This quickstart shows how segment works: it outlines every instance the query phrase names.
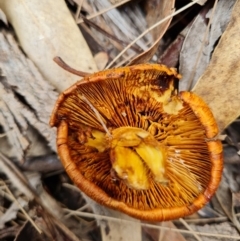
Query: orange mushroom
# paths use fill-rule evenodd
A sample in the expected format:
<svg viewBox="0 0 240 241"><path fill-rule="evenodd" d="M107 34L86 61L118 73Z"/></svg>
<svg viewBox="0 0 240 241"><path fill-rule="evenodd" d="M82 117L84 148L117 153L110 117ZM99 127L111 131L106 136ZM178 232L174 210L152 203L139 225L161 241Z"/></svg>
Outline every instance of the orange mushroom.
<svg viewBox="0 0 240 241"><path fill-rule="evenodd" d="M209 108L201 98L190 92L178 92L177 87L180 76L173 68L155 64L142 64L138 65L102 71L85 77L60 95L52 114L49 125L57 127L57 144L59 156L68 174L74 183L91 198L103 205L123 212L129 215L142 220L157 221L175 219L191 214L201 208L208 202L216 190L220 181L223 167L221 142L217 139L218 131L217 125Z"/></svg>

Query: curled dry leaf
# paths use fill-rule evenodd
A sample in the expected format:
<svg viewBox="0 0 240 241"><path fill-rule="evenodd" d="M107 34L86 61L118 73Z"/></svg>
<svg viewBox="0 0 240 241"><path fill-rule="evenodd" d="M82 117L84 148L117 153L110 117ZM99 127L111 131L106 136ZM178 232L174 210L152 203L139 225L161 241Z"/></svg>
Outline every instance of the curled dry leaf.
<svg viewBox="0 0 240 241"><path fill-rule="evenodd" d="M240 41L239 43L240 35L239 27L240 23L240 1L237 1L233 9L231 19L214 52L209 65L204 73L197 83L193 90L197 94L202 97L211 109L217 121L219 127L221 131L240 115L240 89L239 85L240 73Z"/></svg>
<svg viewBox="0 0 240 241"><path fill-rule="evenodd" d="M146 1L146 8L147 14L146 18L149 27L153 25L162 19L163 19L174 12L174 8L175 0L155 1L150 0L152 1ZM148 62L153 56L155 53L163 36L167 29L172 19L172 17L164 22L156 28L151 31L151 33L153 36L153 43L151 47L142 53L140 54L131 61L130 65Z"/></svg>
<svg viewBox="0 0 240 241"><path fill-rule="evenodd" d="M90 197L101 204L121 211L131 216L144 220L156 221L173 219L188 215L201 208L211 197L215 191L221 178L222 166L222 149L221 142L217 140L218 128L211 112L201 98L190 92L178 92L176 88L180 76L174 68L170 69L163 65L142 64L133 66L103 71L85 77L60 95L49 123L58 128L57 144L60 157L64 167L75 184Z"/></svg>
<svg viewBox="0 0 240 241"><path fill-rule="evenodd" d="M64 60L77 68L81 68L82 71L91 72L98 70L96 66L90 51L85 41L66 6L64 0L54 1L42 0L44 1L32 0L33 1L24 0L20 1L16 0L9 0L7 1L0 1L0 6L7 16L8 20L12 24L20 42L21 46L27 54L37 66L45 78L46 78L54 85L57 90L62 91L72 84L76 82L76 77L60 69L52 60L55 56L61 56Z"/></svg>

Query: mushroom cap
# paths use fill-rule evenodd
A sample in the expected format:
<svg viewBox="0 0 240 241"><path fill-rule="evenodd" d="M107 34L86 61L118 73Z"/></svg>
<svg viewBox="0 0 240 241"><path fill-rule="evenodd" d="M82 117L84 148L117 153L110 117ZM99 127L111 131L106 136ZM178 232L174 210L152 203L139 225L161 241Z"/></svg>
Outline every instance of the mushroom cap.
<svg viewBox="0 0 240 241"><path fill-rule="evenodd" d="M110 208L116 209L141 220L158 221L176 219L193 213L204 206L210 199L218 187L221 177L223 165L222 148L221 142L217 139L218 128L210 109L201 98L193 93L185 91L178 93L177 88L180 76L175 69L156 64L141 64L133 66L101 71L85 77L60 95L51 116L50 125L57 127L57 147L60 158L66 171L74 183L85 193L97 202ZM147 185L140 185L137 179L137 186L130 178L135 177L143 170L142 177L147 181ZM131 169L135 174L120 175L119 166L123 169ZM143 150L153 150L154 159ZM162 167L164 171L160 180L156 178ZM158 156L164 159L160 164Z"/></svg>

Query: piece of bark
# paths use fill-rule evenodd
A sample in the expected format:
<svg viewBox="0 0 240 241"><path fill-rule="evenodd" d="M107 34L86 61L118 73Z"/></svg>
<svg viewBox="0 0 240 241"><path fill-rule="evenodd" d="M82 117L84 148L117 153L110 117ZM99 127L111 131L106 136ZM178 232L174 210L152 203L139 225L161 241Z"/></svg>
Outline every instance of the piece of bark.
<svg viewBox="0 0 240 241"><path fill-rule="evenodd" d="M0 100L1 102L0 113L2 112L0 118L4 117L6 121L1 122L9 142L16 150L10 153L14 153L14 157L19 161L23 158L27 151L31 153L32 144L34 144L35 150L35 155L45 154L46 153L44 145L48 143L52 150L56 150L55 139L55 131L49 127L48 123L52 109L57 98L58 94L54 89L41 75L38 70L34 65L20 50L16 42L10 33L6 32L0 32L0 67L2 74L0 86ZM34 139L34 136L40 135L45 138ZM5 154L9 156L8 150L3 150ZM30 133L35 132L35 135Z"/></svg>

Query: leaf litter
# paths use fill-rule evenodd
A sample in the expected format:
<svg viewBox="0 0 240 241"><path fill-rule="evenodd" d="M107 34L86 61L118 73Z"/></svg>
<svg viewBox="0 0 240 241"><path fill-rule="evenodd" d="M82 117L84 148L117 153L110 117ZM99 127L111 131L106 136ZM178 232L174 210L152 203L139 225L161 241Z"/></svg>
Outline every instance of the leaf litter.
<svg viewBox="0 0 240 241"><path fill-rule="evenodd" d="M130 61L140 53L137 50L140 48L145 51L154 41L149 31L145 32L148 35L142 39L140 37L138 41L136 39L142 32L146 31L147 27L151 27L151 26L147 26L146 16L140 5L137 5L137 8L131 3L129 5L126 2L129 1L117 2L118 6L125 4L121 7L114 6L113 9L118 11L117 18L119 21L110 20L116 16L109 14L103 17L101 14L99 16L91 19L91 21L95 21L95 25L97 25L104 30L101 34L99 32L88 26L85 22L85 30L87 30L90 35L86 38L87 41L93 37L101 50L105 53L102 56L105 56L105 62L108 56L109 57L109 62L117 56L119 52L122 52L125 46L103 35L104 31L108 32L118 39L126 41L130 44L132 40L136 41L135 48L129 49L116 64L121 65ZM24 117L20 119L21 115L15 115L13 108L9 108L8 99L3 100L1 97L0 100L2 103L0 110L2 111L2 118L0 114L2 133L0 140L4 143L8 142L8 146L12 148L12 151L10 152L7 151L5 153L12 161L14 161L13 157L17 157L17 163L15 158L15 162L21 167L21 162L25 163L26 155L25 154L29 147L32 148L32 140L29 135L24 135L29 128L33 129L31 131L33 133L43 134L39 123L47 123L48 121L47 117L44 116L46 114L40 112L41 106L34 105L35 102L29 97L32 91L25 91L25 95L23 99L19 98L19 93L23 93L24 89L20 91L18 89L14 88L16 85L18 87L20 82L17 81L14 83L9 82L13 79L6 75L4 76L6 79L0 83L10 83L7 88L3 85L2 88L3 91L8 90L8 94L11 93L13 104L16 100L21 103L18 108L23 109L22 113ZM36 203L31 207L31 205L24 206L40 228L43 230L47 241L51 236L51 231L55 231L57 233L58 240L65 235L70 235L67 240L77 240L74 234L69 233L63 224L59 223L60 218L59 214L54 214L57 215L57 220L52 216L38 197L43 196L47 200L47 204L53 202L52 210L60 210L61 215L64 215L61 209L66 197L61 197L61 191L64 194L63 183L68 183L69 181L65 175L57 173L57 174L51 173L54 169L49 168L50 172L40 175L44 182L37 176L33 189L38 190L37 195L30 191L31 194L27 194L26 190L31 190L30 185L27 180L27 183L24 181L23 187L14 188L9 182L9 180L14 183L22 183L17 180L21 180L18 174L16 175L17 179L14 182L12 178L14 176L11 173L16 173L14 169L6 171L5 168L1 168L8 177L9 173L11 177L6 178L6 175L0 174L6 182L9 189L11 189L17 200L19 199L21 195L33 195L37 201L33 202ZM219 1L212 17L210 31L207 33L208 41L204 46L205 50L203 52L206 58L207 63L203 69L200 60L198 64L200 70L202 68L202 72L197 74L200 76L203 74L198 83L200 87L196 86L194 89L195 92L200 93L199 95L204 96L201 85L206 89L209 83L209 78L223 93L226 87L218 83L216 84L214 78L210 77L204 79L204 75L209 74L209 71L206 74L203 73L211 60L212 61L214 58L214 52L218 47L215 46L217 45L219 38L222 34L234 36L235 32L230 32L233 31L233 28L228 29L224 32L231 15L231 8L236 1ZM103 231L98 228L95 219L98 220L98 224L104 222L106 224L104 226L109 235L109 222L124 223L129 224L130 221L125 221L125 217L120 220L118 214L116 218L107 217L95 214L92 211L91 205L88 206L78 190L78 205L74 201L67 204L72 208L71 211L78 208L84 207L84 212L75 212L68 221L74 233L81 239L86 239L86 240L108 240L109 237L114 237L114 231L110 232L110 236L104 237L103 234L99 233ZM197 240L191 236L190 233L195 233L195 235L201 235L196 237L198 240L199 236L201 240L230 240L230 238L237 239L239 236L235 228L230 225L225 219L217 224L207 224L207 220L204 226L200 214L195 214L195 219L197 217L199 218L199 223L202 223L201 225L197 225L197 219L195 224L190 224L192 231L187 232L180 229L174 230L171 221L167 227L156 225L141 223L136 223L133 220L132 233L134 229L134 225L138 228L135 230L138 235L143 229L138 225L150 228L151 230L158 229L164 230L166 228L170 233L181 232L184 233L183 240ZM227 169L227 187L234 185L238 187L232 188L228 191L230 199L224 200L228 202L225 205L220 198L221 205L218 205L219 213L221 208L229 211L227 216L235 226L238 226L238 215L236 211L238 210L237 200L239 200L238 190L239 190L239 178L238 165L239 164L238 148L236 148L236 145L229 145L230 144L224 141L225 158L226 162L233 162L234 160L235 168ZM31 230L32 226L25 218L25 222L22 220L24 217L23 213L18 208L14 209L15 202L8 193L4 192L4 199L2 195L3 192L1 188L1 196L0 202L2 208L4 208L3 215L7 221L4 221L4 224L7 227L15 225L16 228L23 227L19 232L16 240L21 240L21 234L24 237L31 235L30 232L26 230ZM78 22L82 21L80 17L82 13L96 14L103 9L110 9L113 6L110 2L103 1L102 6L94 5L95 2L75 1L75 3L72 1L72 6L78 6L78 10L70 7L71 11L76 11L76 20ZM230 122L234 121L234 124L239 126L239 120L234 121L239 114L236 110L239 109L237 104L234 104L239 101L236 94L233 91L233 100L228 103L233 103L235 112L233 115L232 112L228 113L227 121L224 120L226 115L222 113L227 113L227 108L221 108L221 112L216 111L216 116L220 113L221 119L220 126L222 131ZM51 152L47 146L49 139L47 139L47 136L41 136L41 142L38 141L36 145L42 145L43 142L46 143L43 145L42 151L32 151L30 155L37 156L36 153L47 154ZM181 58L185 61L187 60L181 57L181 54L191 53L189 56L195 56L195 60L197 56L196 52L194 53L190 51L196 51L195 46L186 47L181 48L180 65L181 66ZM142 240L167 240L166 237L163 239L163 234L160 234L160 237L158 231L154 237L142 236ZM186 38L184 34L185 42L184 44L185 47L191 32L197 31L198 33L201 27L206 27L206 24L198 24L198 27L193 31L193 27L188 30L188 34ZM43 102L50 99L46 98L45 93L49 91L44 90L40 95L34 92L33 96L36 95ZM209 23L209 18L213 11L208 8L208 14L203 15L205 16L203 23ZM227 42L229 48L236 50L236 44L233 40L234 38ZM118 30L123 31L123 32L130 27L130 32L126 31L126 38L118 34ZM15 117L19 122L15 126L9 126L8 121L11 116L13 125L14 125ZM225 52L225 46L220 45L220 50L224 58L228 55ZM216 63L210 65L208 68L213 70L218 71L218 65ZM45 75L45 77L39 86L41 88L41 85L51 83ZM231 91L226 91L232 93L233 89L237 89L236 85L232 85L231 81L228 85ZM196 18L193 23L188 23L189 26L193 26L197 18L201 18L201 14L196 13ZM32 79L35 79L37 76L38 81L41 75L41 73L36 72L36 70L33 71L38 74L33 75ZM51 92L50 98L53 98L52 103L57 94L56 92ZM88 60L93 61L91 54L83 56ZM211 233L213 237L201 236L204 235L204 232ZM58 83L54 84L60 91L66 88L65 87L59 87ZM237 69L234 69L234 73L231 78L236 79ZM82 63L78 64L77 68L84 71ZM49 197L49 194L46 196L45 188L54 198ZM121 238L124 240L125 234L124 231L121 232ZM82 226L81 232L77 232L77 227ZM50 187L53 179L56 187ZM35 110L33 113L36 114L33 122L33 115L29 113ZM26 85L32 82L27 77ZM176 223L178 228L183 227L182 224ZM135 24L133 20L135 17L139 21ZM237 22L232 22L232 26L237 26ZM6 157L1 156L1 164ZM237 133L236 130L230 130L230 133ZM135 240L141 240L141 235L137 237ZM21 28L15 27L17 31L22 31ZM7 69L2 67L2 61L1 61L1 67L5 72ZM191 218L184 221L191 223ZM83 228L89 231L88 233L84 233ZM6 197L8 197L8 205L6 206ZM208 0L203 8L207 8ZM61 204L61 205L55 200L57 197ZM67 88L71 83L65 83ZM221 13L223 12L227 14L217 14L218 11ZM164 43L165 40L160 38L160 41ZM186 71L186 76L189 76L190 73ZM199 36L195 35L196 37L203 37L201 33ZM221 59L219 54L217 53L217 58ZM38 66L38 69L42 70L43 67ZM222 81L227 80L225 75ZM8 108L5 107L4 111L2 106L6 105ZM51 23L54 28L56 23ZM45 46L42 52L49 50L45 49ZM77 58L75 54L73 54L76 61ZM197 63L193 61L193 67ZM28 127L30 121L32 127ZM76 219L79 221L77 223L73 221ZM76 54L77 47L74 48ZM211 104L211 101L207 100L208 103ZM5 237L0 233L0 237ZM225 233L225 238L221 234ZM180 240L179 236L175 240ZM115 27L121 23L121 26ZM93 53L94 55L101 51ZM22 69L29 68L25 66ZM33 88L34 91L39 88ZM131 37L127 36L132 33ZM199 77L195 77L197 81ZM183 79L183 83L187 81ZM239 141L238 139L235 142L238 143ZM27 143L19 145L19 143ZM6 215L9 211L10 215ZM74 31L79 31L75 28ZM174 39L171 40L169 43L171 43ZM25 45L21 46L24 49ZM93 67L93 72L96 67ZM38 37L42 35L37 34ZM223 198L224 199L223 191L222 191ZM84 217L89 215L88 218ZM225 9L220 11L219 9ZM113 25L116 25L111 29ZM135 30L131 29L135 27ZM233 63L230 60L229 63ZM95 63L91 64L95 66ZM230 70L227 67L226 70ZM19 69L16 74L19 73ZM49 87L53 91L53 88ZM218 96L222 96L219 93ZM48 104L50 106L54 104ZM77 195L72 193L71 195ZM177 56L175 61L176 64ZM213 109L218 110L214 107ZM65 58L64 60L69 60ZM94 205L92 207L97 207ZM20 59L23 59L23 56ZM237 3L239 5L239 1Z"/></svg>

